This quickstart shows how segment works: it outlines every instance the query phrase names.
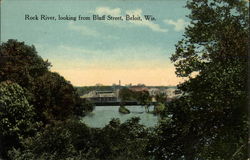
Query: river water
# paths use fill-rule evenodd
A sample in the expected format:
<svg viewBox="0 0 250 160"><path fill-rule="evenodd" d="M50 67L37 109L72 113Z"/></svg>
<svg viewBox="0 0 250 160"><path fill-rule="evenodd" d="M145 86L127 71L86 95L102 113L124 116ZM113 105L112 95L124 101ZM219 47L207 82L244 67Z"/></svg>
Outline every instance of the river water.
<svg viewBox="0 0 250 160"><path fill-rule="evenodd" d="M124 122L129 119L133 117L138 117L142 120L140 120L140 124L142 124L148 127L152 127L156 125L157 125L159 117L154 115L150 113L147 113L144 107L137 105L133 105L135 106L126 106L126 108L130 110L131 113L129 114L125 114L119 113L118 108L119 110L119 106L96 106L94 110L90 113L84 117L83 117L82 121L90 127L94 127L101 128L110 123L108 122L113 118L119 118L121 122ZM153 106L152 106L148 109L151 111L153 110Z"/></svg>

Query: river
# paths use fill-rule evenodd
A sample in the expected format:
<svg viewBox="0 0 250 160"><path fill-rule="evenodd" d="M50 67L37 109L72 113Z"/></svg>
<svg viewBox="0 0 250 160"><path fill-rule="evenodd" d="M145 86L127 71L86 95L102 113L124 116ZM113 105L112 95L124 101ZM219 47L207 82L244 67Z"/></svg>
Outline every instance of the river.
<svg viewBox="0 0 250 160"><path fill-rule="evenodd" d="M133 117L138 117L142 120L140 120L140 124L142 124L146 126L147 127L152 127L156 125L157 125L159 117L152 114L146 112L144 107L137 105L133 105L135 106L126 106L126 108L130 110L131 113L129 114L125 114L119 113L118 108L119 110L119 106L96 106L94 110L90 113L84 117L83 116L82 121L90 127L102 128L103 127L108 124L111 119L114 118L119 118L121 122L124 122L129 119ZM153 110L153 106L152 106L148 109L151 111Z"/></svg>

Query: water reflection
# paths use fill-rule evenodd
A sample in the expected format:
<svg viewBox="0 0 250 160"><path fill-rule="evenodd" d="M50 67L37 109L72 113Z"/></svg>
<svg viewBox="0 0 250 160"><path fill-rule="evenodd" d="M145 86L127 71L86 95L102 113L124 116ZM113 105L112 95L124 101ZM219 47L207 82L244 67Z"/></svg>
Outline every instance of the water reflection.
<svg viewBox="0 0 250 160"><path fill-rule="evenodd" d="M96 106L93 112L84 117L83 117L82 121L86 124L91 127L96 127L100 128L103 127L108 124L111 119L114 118L118 118L123 122L133 117L140 117L140 124L142 124L148 127L152 127L156 125L158 121L158 116L152 115L154 114L147 113L144 107L137 105L135 106L125 106L132 112L129 114L122 114L118 112L119 106ZM150 108L149 106L149 111L151 111L153 110L153 106L151 106Z"/></svg>

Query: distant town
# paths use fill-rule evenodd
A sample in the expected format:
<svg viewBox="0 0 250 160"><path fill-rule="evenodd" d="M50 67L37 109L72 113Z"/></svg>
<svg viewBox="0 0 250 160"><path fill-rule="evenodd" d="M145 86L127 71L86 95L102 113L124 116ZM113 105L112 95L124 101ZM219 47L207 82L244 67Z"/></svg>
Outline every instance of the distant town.
<svg viewBox="0 0 250 160"><path fill-rule="evenodd" d="M85 99L91 102L96 105L116 105L121 103L122 101L128 105L132 105L140 103L134 98L132 98L131 94L136 93L145 93L150 99L151 103L155 103L156 101L156 97L160 95L164 97L166 102L170 101L175 98L180 97L181 93L177 88L176 86L147 86L144 84L139 84L133 85L131 84L121 85L121 81L119 81L119 84L114 84L111 86L106 86L101 84L97 84L94 86L90 86L76 87L78 93L82 99ZM127 96L125 99L123 95ZM125 94L122 92L126 92Z"/></svg>

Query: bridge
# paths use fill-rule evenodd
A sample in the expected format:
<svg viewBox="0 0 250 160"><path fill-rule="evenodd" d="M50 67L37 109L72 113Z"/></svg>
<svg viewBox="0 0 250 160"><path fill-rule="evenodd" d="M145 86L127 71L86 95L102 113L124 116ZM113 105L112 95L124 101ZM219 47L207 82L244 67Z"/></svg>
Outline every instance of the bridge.
<svg viewBox="0 0 250 160"><path fill-rule="evenodd" d="M116 105L120 105L121 101L121 99L119 97L119 90L115 91L92 91L80 97L83 99L86 99L90 101L97 106L103 105L101 106ZM135 101L128 101L123 103L126 105L137 105L139 104Z"/></svg>
<svg viewBox="0 0 250 160"><path fill-rule="evenodd" d="M121 100L119 97L119 89L118 89L114 91L97 91L95 90L88 93L80 97L83 99L89 100L91 102L97 106L104 105L120 105L121 101ZM167 95L168 97L167 101L170 101L175 98L181 96L177 94L175 94L176 89L169 89L163 92L162 91L158 89L153 88L149 90L149 92L152 97L152 102L150 103L154 104L156 103L155 96L158 94L163 93ZM136 101L127 101L122 103L125 105L138 105L138 102Z"/></svg>

